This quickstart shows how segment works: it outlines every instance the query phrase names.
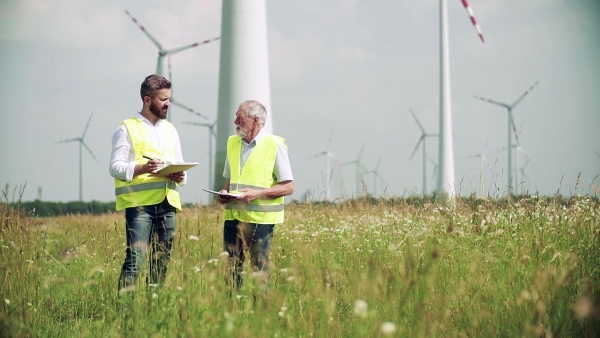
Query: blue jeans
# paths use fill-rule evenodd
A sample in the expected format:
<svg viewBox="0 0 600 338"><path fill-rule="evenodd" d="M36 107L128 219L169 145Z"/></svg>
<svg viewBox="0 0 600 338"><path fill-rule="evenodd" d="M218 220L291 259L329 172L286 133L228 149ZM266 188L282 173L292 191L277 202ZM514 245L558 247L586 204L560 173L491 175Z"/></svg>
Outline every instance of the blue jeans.
<svg viewBox="0 0 600 338"><path fill-rule="evenodd" d="M235 220L225 220L224 225L224 246L233 264L232 269L232 277L231 281L234 287L239 288L242 284L242 279L241 274L246 253L248 254L255 271L259 271L264 273L265 286L268 278L269 268L269 257L274 228L274 224L264 224L246 223Z"/></svg>
<svg viewBox="0 0 600 338"><path fill-rule="evenodd" d="M168 263L170 259L170 253L173 243L173 236L176 224L176 209L165 199L161 204L128 208L125 210L127 246L125 259L122 268L118 286L119 290L134 291L139 273L145 262L150 248L150 277L148 282L152 284L162 284L165 279Z"/></svg>

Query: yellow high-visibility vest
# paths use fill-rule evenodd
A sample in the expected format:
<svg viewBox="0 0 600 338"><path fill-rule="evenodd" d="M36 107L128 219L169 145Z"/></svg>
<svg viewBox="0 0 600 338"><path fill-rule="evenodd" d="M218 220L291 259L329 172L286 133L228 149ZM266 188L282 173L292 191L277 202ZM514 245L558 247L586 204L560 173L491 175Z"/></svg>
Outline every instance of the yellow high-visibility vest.
<svg viewBox="0 0 600 338"><path fill-rule="evenodd" d="M177 184L167 177L162 177L150 176L150 174L141 174L136 176L129 182L115 178L116 210L121 210L131 207L159 204L166 198L171 206L175 207L177 211L181 211L181 203L179 194L177 190ZM133 146L136 162L141 163L148 161L142 157L147 156L153 158L160 158L164 161L174 162L176 154L176 145L174 141L176 132L174 126L166 120L162 120L163 128L165 135L165 143L163 152L147 140L151 139L144 125L143 121L136 118L132 118L122 122L126 127Z"/></svg>
<svg viewBox="0 0 600 338"><path fill-rule="evenodd" d="M240 170L240 157L242 145L242 139L236 135L228 137L227 150L228 161L230 165L230 184L229 189L230 193L238 193L241 188L263 189L270 188L278 183L273 176L273 170L275 163L278 147L283 144L284 145L285 140L278 136L267 134L257 143L244 165L243 170ZM257 199L248 204L239 202L232 200L225 205L224 220L231 220L236 219L243 222L262 224L278 224L283 222L284 218L284 198L280 197L275 199Z"/></svg>

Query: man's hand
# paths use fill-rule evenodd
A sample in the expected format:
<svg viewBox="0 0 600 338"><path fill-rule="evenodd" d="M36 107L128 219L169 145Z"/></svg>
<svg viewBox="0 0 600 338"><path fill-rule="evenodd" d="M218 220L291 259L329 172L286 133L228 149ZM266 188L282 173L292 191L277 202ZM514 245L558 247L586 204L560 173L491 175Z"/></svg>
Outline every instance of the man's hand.
<svg viewBox="0 0 600 338"><path fill-rule="evenodd" d="M142 173L153 173L157 170L162 168L165 164L160 160L156 159L152 159L142 165Z"/></svg>
<svg viewBox="0 0 600 338"><path fill-rule="evenodd" d="M173 181L177 183L181 183L183 181L185 177L185 173L183 172L175 172L177 173L172 173L167 176Z"/></svg>
<svg viewBox="0 0 600 338"><path fill-rule="evenodd" d="M247 188L243 188L243 189L238 190L243 194L235 199L237 200L244 203L249 203L258 198L262 198L262 191L260 190L251 189Z"/></svg>
<svg viewBox="0 0 600 338"><path fill-rule="evenodd" d="M217 199L221 204L225 204L233 197L222 195L217 195ZM219 192L225 194L229 192L226 190L220 190Z"/></svg>

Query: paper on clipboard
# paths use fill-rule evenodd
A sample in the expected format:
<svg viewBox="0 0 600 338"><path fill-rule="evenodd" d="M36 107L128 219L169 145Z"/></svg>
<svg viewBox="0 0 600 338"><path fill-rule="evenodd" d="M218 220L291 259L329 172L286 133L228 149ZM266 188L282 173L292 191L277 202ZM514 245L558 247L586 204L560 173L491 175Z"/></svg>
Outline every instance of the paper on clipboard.
<svg viewBox="0 0 600 338"><path fill-rule="evenodd" d="M224 193L211 190L202 188L204 189L201 190L203 190L210 193L223 196L236 197L238 197L242 195L242 193L233 194L229 193Z"/></svg>
<svg viewBox="0 0 600 338"><path fill-rule="evenodd" d="M185 163L169 163L154 173L150 174L153 176L161 176L159 177L167 176L172 173L181 172L185 171L198 165L200 163L196 162L189 162Z"/></svg>

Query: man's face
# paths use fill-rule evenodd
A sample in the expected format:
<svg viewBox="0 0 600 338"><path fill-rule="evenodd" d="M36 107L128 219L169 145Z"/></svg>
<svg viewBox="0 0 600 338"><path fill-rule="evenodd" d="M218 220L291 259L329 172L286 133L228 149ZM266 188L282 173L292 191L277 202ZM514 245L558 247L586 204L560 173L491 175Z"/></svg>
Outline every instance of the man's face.
<svg viewBox="0 0 600 338"><path fill-rule="evenodd" d="M170 105L171 89L160 89L155 93L154 97L150 97L150 105L149 109L151 113L160 119L166 119L168 110Z"/></svg>
<svg viewBox="0 0 600 338"><path fill-rule="evenodd" d="M251 118L247 116L247 111L241 107L236 113L236 118L234 122L236 126L236 134L241 137L244 138L251 132L254 126L254 122L255 118Z"/></svg>

